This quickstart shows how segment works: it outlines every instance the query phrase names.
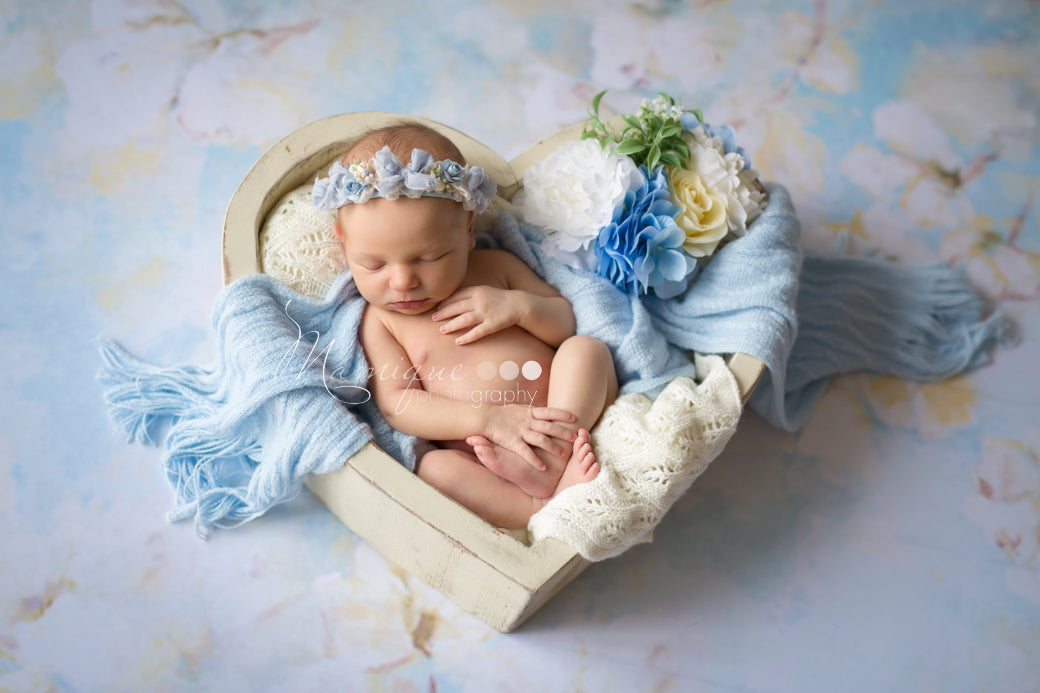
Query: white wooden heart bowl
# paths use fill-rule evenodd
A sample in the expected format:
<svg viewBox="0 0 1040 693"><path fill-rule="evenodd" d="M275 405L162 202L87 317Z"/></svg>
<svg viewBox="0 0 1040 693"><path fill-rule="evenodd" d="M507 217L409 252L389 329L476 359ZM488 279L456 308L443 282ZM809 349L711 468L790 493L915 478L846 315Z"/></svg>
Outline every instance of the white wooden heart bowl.
<svg viewBox="0 0 1040 693"><path fill-rule="evenodd" d="M548 539L528 545L488 523L425 483L371 442L331 474L309 476L305 485L351 530L393 563L435 588L492 627L504 632L512 631L590 565L566 543ZM469 163L482 166L499 185L499 195L509 201L521 184L524 170L565 141L580 136L581 126L572 127L536 144L509 163L485 145L452 128L427 119L390 113L364 112L337 115L309 123L277 142L253 165L232 197L226 214L223 235L223 275L225 284L261 270L260 232L269 212L284 195L321 175L366 131L392 122L417 121L442 132L455 142ZM746 400L764 368L756 358L734 353L728 363Z"/></svg>

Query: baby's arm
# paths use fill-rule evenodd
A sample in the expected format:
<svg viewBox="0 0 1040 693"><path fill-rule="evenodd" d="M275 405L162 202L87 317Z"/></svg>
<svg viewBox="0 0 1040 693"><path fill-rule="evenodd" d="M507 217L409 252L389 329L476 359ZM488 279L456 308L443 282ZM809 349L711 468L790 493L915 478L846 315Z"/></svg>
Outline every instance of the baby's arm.
<svg viewBox="0 0 1040 693"><path fill-rule="evenodd" d="M432 316L434 321L442 322L440 329L444 334L465 331L455 339L458 344L466 344L514 325L521 327L552 347L557 347L565 340L575 334L575 319L570 302L539 277L521 260L511 253L499 250L479 251L479 261L483 270L488 268L498 274L504 289L484 285L465 287L441 303Z"/></svg>
<svg viewBox="0 0 1040 693"><path fill-rule="evenodd" d="M378 408L391 427L398 431L429 440L461 440L476 434L483 435L497 444L515 452L536 469L544 469L545 465L532 450L532 445L558 456L567 450L556 441L564 441L569 445L574 439L574 433L563 423L572 424L576 419L571 413L557 409L513 404L489 407L476 407L468 402L433 396L424 390L420 380L405 351L371 308L365 311L360 330L361 343L372 369L369 388Z"/></svg>

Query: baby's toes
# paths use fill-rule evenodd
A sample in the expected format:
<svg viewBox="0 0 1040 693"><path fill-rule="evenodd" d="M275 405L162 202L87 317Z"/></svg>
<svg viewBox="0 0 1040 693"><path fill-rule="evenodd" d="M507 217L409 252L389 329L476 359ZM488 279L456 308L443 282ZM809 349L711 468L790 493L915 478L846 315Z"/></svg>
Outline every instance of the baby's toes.
<svg viewBox="0 0 1040 693"><path fill-rule="evenodd" d="M583 430L579 432L579 436L574 443L573 460L577 462L583 471L587 471L596 461L595 455L592 449L591 442L587 437L587 433ZM580 434L585 433L585 438Z"/></svg>

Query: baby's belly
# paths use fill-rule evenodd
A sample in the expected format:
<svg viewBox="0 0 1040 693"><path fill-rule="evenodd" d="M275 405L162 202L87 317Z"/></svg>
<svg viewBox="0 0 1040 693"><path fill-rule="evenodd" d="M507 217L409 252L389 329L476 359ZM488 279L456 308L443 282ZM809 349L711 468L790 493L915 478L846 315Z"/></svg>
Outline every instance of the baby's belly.
<svg viewBox="0 0 1040 693"><path fill-rule="evenodd" d="M545 406L549 379L549 369L555 350L523 329L512 327L462 347L454 344L453 339L437 339L431 344L420 372L425 389L431 394L472 403L475 407L514 404L533 406Z"/></svg>

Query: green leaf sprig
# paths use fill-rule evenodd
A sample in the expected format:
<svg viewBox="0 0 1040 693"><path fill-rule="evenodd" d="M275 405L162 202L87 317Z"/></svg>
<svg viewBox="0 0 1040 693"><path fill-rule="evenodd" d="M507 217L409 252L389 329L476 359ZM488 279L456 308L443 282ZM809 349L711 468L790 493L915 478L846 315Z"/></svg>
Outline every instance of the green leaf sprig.
<svg viewBox="0 0 1040 693"><path fill-rule="evenodd" d="M650 172L663 163L685 169L690 161L690 150L682 138L685 131L680 120L681 113L691 113L703 124L703 115L701 109L681 109L670 95L662 93L652 101L644 101L636 115L626 114L621 116L626 127L619 133L614 133L600 117L599 107L606 90L595 95L591 103L589 114L582 133L584 139L597 139L604 148L610 143L616 143L615 153L631 157L636 165L645 165Z"/></svg>

